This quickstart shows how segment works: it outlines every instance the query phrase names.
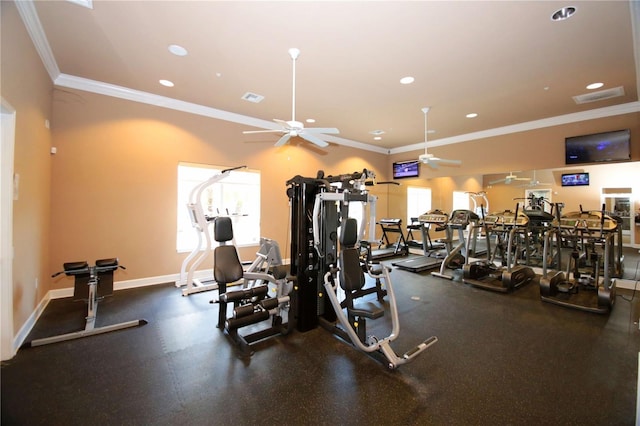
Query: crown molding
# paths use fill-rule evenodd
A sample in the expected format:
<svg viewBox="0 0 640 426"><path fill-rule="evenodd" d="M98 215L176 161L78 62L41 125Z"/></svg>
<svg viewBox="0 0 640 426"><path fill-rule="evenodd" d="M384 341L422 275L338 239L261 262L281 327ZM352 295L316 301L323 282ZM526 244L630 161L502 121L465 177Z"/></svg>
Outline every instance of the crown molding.
<svg viewBox="0 0 640 426"><path fill-rule="evenodd" d="M279 126L273 122L242 115L133 89L61 73L42 27L33 1L29 0L15 1L18 11L39 55L51 79L56 86L76 89L189 113L260 128L278 130ZM640 101L629 103L522 123L430 141L427 146L432 147L442 146L480 139L583 121L636 112L640 111ZM378 153L392 154L423 150L424 142L390 149L330 135L323 135L325 140L341 145ZM640 1L630 1L634 42L634 46L640 45L640 25L638 19L640 8ZM638 86L640 88L640 52L636 49L635 55L637 72Z"/></svg>
<svg viewBox="0 0 640 426"><path fill-rule="evenodd" d="M125 87L74 76L66 74L60 74L54 80L54 84L59 87L70 88L103 95L175 110L188 113L260 128L277 130L281 127L273 122L230 112L218 109L154 94ZM385 148L370 145L355 141L323 134L323 138L330 142L359 149L381 153L388 154L389 150Z"/></svg>
<svg viewBox="0 0 640 426"><path fill-rule="evenodd" d="M60 71L41 24L33 1L15 1L15 4L28 33L52 81L54 81L60 75Z"/></svg>
<svg viewBox="0 0 640 426"><path fill-rule="evenodd" d="M506 126L497 128L429 141L426 147L435 147L448 145L486 138L527 131L584 121L637 112L640 112L640 102L637 101L628 103L553 117ZM419 143L391 149L388 154L395 154L420 150L424 150L425 146L424 143Z"/></svg>

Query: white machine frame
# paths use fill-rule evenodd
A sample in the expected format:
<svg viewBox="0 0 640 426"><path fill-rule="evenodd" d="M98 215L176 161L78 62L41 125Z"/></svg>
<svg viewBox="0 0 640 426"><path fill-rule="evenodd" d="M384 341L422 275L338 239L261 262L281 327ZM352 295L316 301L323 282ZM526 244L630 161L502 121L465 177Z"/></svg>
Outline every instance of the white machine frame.
<svg viewBox="0 0 640 426"><path fill-rule="evenodd" d="M179 279L175 284L178 288L186 286L182 291L183 296L217 289L217 283L206 283L202 280L194 277L196 270L201 264L212 252L212 242L211 235L209 231L209 222L203 208L201 200L202 194L206 188L228 177L232 171L245 167L245 165L233 168L224 170L201 183L195 186L190 193L187 206L191 220L192 226L197 233L198 238L198 242L192 251L184 260L182 264ZM207 242L203 250L203 241Z"/></svg>

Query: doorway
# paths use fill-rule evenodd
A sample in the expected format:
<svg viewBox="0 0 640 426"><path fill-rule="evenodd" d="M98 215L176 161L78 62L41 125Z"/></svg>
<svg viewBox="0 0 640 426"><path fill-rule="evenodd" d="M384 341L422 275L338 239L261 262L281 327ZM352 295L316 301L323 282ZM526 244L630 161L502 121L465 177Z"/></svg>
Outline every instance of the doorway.
<svg viewBox="0 0 640 426"><path fill-rule="evenodd" d="M13 281L12 276L13 252L13 182L15 131L15 125L16 111L5 100L1 99L0 116L1 120L0 126L0 229L2 236L0 243L0 329L1 336L0 343L0 350L1 360L11 359L15 354L13 346L14 333L13 328Z"/></svg>
<svg viewBox="0 0 640 426"><path fill-rule="evenodd" d="M602 202L604 205L606 211L622 219L622 240L624 246L632 246L635 240L634 230L634 221L632 208L633 204L632 188L602 188Z"/></svg>

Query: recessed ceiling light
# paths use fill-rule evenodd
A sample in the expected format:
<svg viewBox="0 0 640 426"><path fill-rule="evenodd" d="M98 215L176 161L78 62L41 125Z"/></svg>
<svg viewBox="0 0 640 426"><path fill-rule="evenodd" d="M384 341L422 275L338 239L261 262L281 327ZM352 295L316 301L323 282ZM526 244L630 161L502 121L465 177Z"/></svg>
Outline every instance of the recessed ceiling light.
<svg viewBox="0 0 640 426"><path fill-rule="evenodd" d="M381 136L377 136L372 139L376 140L382 140L382 137Z"/></svg>
<svg viewBox="0 0 640 426"><path fill-rule="evenodd" d="M576 11L576 7L570 6L568 7L564 7L558 10L551 15L551 20L554 21L562 21L567 19L574 15Z"/></svg>
<svg viewBox="0 0 640 426"><path fill-rule="evenodd" d="M400 83L406 85L406 84L410 84L414 82L415 81L414 77L408 76L407 76L400 79Z"/></svg>
<svg viewBox="0 0 640 426"><path fill-rule="evenodd" d="M305 120L308 123L315 123L316 121L316 120L312 118L309 118Z"/></svg>
<svg viewBox="0 0 640 426"><path fill-rule="evenodd" d="M470 113L466 115L466 118L475 118L479 115L476 113Z"/></svg>
<svg viewBox="0 0 640 426"><path fill-rule="evenodd" d="M174 87L174 83L168 80L160 79L159 82L160 84L166 87Z"/></svg>
<svg viewBox="0 0 640 426"><path fill-rule="evenodd" d="M168 50L173 54L177 56L185 56L189 53L188 52L184 47L177 45L173 44L168 47Z"/></svg>
<svg viewBox="0 0 640 426"><path fill-rule="evenodd" d="M591 90L600 88L604 86L604 83L598 82L594 83L592 83L586 86L586 90L587 89Z"/></svg>

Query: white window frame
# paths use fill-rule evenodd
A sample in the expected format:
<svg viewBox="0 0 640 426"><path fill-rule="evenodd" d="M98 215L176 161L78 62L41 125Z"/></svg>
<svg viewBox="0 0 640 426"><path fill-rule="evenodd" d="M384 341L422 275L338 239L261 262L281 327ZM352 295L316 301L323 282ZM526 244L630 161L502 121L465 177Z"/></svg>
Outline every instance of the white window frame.
<svg viewBox="0 0 640 426"><path fill-rule="evenodd" d="M431 188L408 186L407 189L407 212L406 223L407 225L411 224L411 218L419 216L427 212L432 210L432 193Z"/></svg>
<svg viewBox="0 0 640 426"><path fill-rule="evenodd" d="M260 245L260 172L256 170L240 169L231 172L228 176L205 189L202 194L202 199L204 214L211 217L220 215L229 216L233 219L234 239L235 244L240 247ZM187 252L192 250L198 245L198 231L193 226L190 213L187 206L191 192L195 186L220 173L228 167L189 163L178 163L177 200L177 227L176 248L178 252ZM207 231L212 233L211 226Z"/></svg>

